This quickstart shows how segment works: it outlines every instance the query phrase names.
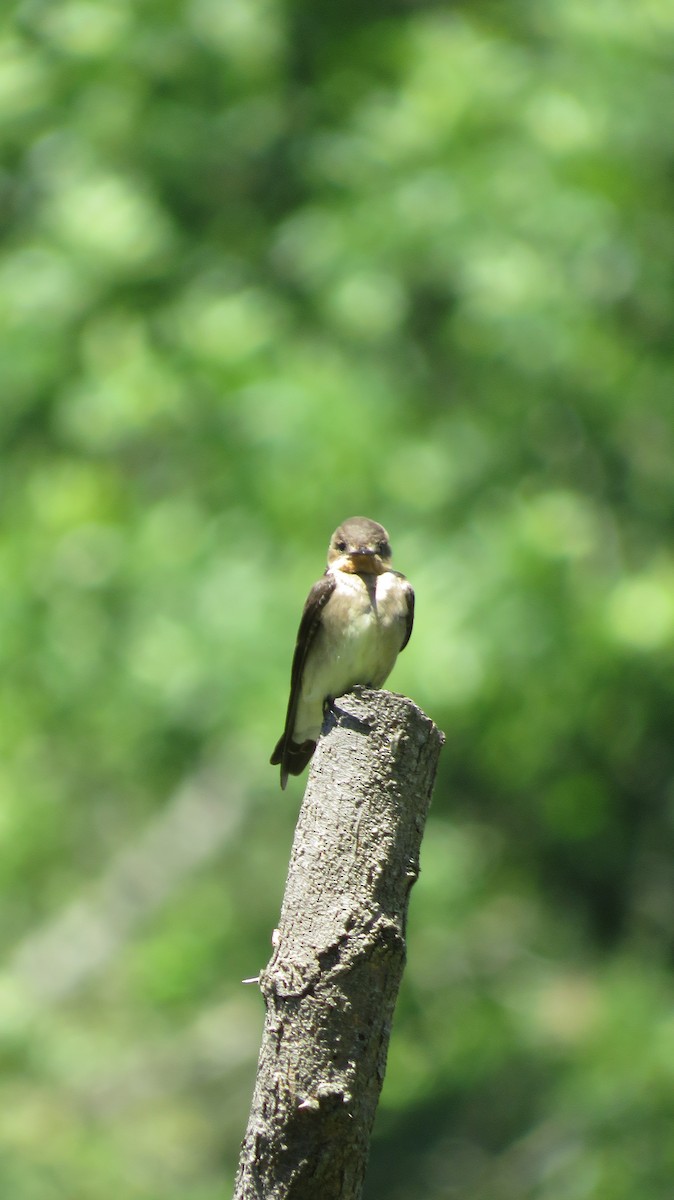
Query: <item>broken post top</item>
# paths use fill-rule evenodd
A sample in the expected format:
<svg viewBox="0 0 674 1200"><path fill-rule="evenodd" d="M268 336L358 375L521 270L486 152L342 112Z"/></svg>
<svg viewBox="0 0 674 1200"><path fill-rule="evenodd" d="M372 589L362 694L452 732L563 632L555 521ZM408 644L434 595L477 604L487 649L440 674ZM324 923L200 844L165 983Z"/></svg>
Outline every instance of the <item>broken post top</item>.
<svg viewBox="0 0 674 1200"><path fill-rule="evenodd" d="M359 687L337 699L327 712L309 785L315 787L319 778L339 788L347 786L354 796L372 795L372 789L384 785L412 802L427 790L429 770L433 780L444 735L416 704L405 696L379 689Z"/></svg>

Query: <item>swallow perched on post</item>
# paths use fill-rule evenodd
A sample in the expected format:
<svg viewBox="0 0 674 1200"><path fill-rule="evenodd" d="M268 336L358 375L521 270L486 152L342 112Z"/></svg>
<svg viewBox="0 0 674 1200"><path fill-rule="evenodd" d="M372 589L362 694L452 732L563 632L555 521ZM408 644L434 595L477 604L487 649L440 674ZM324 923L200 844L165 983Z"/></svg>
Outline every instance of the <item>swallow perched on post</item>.
<svg viewBox="0 0 674 1200"><path fill-rule="evenodd" d="M414 612L414 592L406 577L391 568L391 549L388 534L380 524L364 517L352 517L342 523L333 534L329 544L326 572L311 588L302 613L292 664L290 694L284 731L271 756L271 765L280 765L281 787L285 788L289 774L299 775L312 757L322 726L325 706L357 685L380 688L390 673L399 652L407 645L412 631Z"/></svg>

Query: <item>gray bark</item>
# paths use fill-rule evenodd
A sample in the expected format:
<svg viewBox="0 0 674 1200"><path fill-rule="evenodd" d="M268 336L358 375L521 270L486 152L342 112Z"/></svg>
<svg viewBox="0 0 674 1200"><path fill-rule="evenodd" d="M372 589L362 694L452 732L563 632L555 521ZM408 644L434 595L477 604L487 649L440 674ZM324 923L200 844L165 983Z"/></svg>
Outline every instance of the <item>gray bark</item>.
<svg viewBox="0 0 674 1200"><path fill-rule="evenodd" d="M384 1074L392 1017L405 960L405 931L409 892L418 875L418 855L443 735L409 699L391 693L360 688L341 698L328 716L318 745L297 826L273 957L259 979L266 1006L266 1019L250 1118L241 1154L234 1200L357 1200L361 1197L371 1131Z"/></svg>

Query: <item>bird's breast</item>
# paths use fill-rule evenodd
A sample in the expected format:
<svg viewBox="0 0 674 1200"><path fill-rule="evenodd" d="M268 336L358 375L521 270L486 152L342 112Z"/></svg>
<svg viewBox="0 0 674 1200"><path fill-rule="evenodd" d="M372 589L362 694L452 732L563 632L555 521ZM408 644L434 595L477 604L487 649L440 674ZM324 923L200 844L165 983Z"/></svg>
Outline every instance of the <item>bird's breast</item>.
<svg viewBox="0 0 674 1200"><path fill-rule="evenodd" d="M295 728L295 741L318 737L322 718L322 703L326 696L340 696L358 684L380 687L391 672L405 635L406 621L406 597L399 578L391 572L366 577L335 571L336 586L322 613L321 622L305 665Z"/></svg>
<svg viewBox="0 0 674 1200"><path fill-rule="evenodd" d="M326 655L334 664L338 681L343 691L357 683L369 683L379 687L391 670L401 644L405 620L404 596L397 577L389 572L376 576L342 575L324 614L323 625Z"/></svg>

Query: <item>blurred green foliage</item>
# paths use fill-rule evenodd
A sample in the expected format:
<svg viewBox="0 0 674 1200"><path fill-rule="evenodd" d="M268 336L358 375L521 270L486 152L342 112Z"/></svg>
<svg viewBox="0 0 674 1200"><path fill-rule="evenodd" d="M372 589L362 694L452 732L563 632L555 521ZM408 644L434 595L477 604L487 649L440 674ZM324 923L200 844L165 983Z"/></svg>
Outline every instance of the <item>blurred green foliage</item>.
<svg viewBox="0 0 674 1200"><path fill-rule="evenodd" d="M393 677L448 733L411 916L409 964L398 1010L369 1176L369 1200L670 1200L674 1170L674 1019L672 1015L674 558L671 545L674 438L673 6L624 0L316 6L305 0L20 1L1 19L0 491L0 800L3 975L0 980L0 1191L14 1200L214 1200L229 1186L247 1116L262 1016L258 994L239 985L267 960L302 785L282 797L267 758L281 727L296 620L335 524L356 512L384 521L418 596L417 630Z"/></svg>

